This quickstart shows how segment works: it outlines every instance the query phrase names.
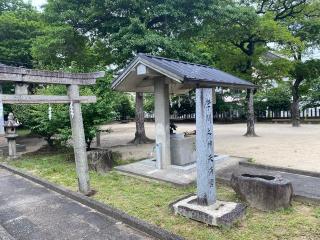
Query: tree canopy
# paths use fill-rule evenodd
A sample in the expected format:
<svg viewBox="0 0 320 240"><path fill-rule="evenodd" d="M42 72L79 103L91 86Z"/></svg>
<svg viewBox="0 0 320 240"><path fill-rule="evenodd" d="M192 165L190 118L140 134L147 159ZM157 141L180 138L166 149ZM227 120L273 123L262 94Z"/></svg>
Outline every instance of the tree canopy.
<svg viewBox="0 0 320 240"><path fill-rule="evenodd" d="M31 49L32 43L35 38L41 34L43 25L44 24L40 21L41 15L29 4L23 2L25 1L13 0L10 1L2 0L0 2L0 33L1 31L0 40L0 62L4 63L8 65L32 67L33 65L33 58L31 53Z"/></svg>
<svg viewBox="0 0 320 240"><path fill-rule="evenodd" d="M148 53L210 65L221 69L253 82L259 86L255 99L256 106L262 111L267 108L276 110L288 110L288 104L292 104L292 109L299 109L300 101L305 101L305 106L315 106L318 102L319 71L320 67L319 60L310 58L310 52L320 47L320 0L217 0L201 0L197 1L183 0L137 0L133 1L123 0L49 0L42 12L38 11L28 2L21 0L0 0L0 62L10 65L53 70L61 70L73 72L86 72L100 70L107 70L107 77L99 80L96 86L80 89L85 94L95 94L98 98L97 104L83 105L83 111L87 143L91 142L98 124L112 119L117 116L122 118L133 115L133 102L130 95L111 92L110 83L117 71L121 69L139 52ZM25 123L33 130L44 135L60 134L69 137L66 126L69 126L66 107L53 107L55 114L60 114L62 126L58 126L53 117L51 121L37 126L35 122ZM194 112L194 97L192 92L186 96L172 96L172 111L181 114ZM215 111L226 111L237 108L245 109L243 102L228 103L223 100L227 94L218 94ZM47 106L39 107L20 108L26 114L34 114L35 119L47 120ZM34 90L37 94L43 91L52 93L62 91L48 86L35 86ZM153 97L146 94L146 111L152 111Z"/></svg>

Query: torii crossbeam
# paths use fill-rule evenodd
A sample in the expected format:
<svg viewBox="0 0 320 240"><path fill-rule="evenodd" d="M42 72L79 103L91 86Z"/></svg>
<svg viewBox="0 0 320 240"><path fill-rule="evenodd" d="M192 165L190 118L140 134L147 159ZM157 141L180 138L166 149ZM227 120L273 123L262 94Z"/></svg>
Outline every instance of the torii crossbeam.
<svg viewBox="0 0 320 240"><path fill-rule="evenodd" d="M37 104L50 103L55 104L68 103L72 104L73 111L70 114L74 152L78 182L80 192L87 194L91 192L90 188L88 168L84 130L80 103L92 103L96 102L96 96L79 96L79 85L91 85L95 84L97 78L103 77L105 73L103 72L89 73L75 73L55 72L34 70L22 68L6 66L1 65L0 68L0 121L0 133L3 133L3 127L4 123L3 118L3 104ZM68 90L68 96L28 95L28 83L49 84L55 84L66 85ZM15 95L2 94L2 82L10 82L15 84Z"/></svg>

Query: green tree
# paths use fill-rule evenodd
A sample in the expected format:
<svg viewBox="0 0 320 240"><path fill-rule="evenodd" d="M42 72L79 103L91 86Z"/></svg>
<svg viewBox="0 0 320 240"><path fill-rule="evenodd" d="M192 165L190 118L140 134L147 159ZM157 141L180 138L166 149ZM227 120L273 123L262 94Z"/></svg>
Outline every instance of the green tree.
<svg viewBox="0 0 320 240"><path fill-rule="evenodd" d="M144 101L144 108L145 112L150 113L154 112L154 95L152 94L145 94Z"/></svg>
<svg viewBox="0 0 320 240"><path fill-rule="evenodd" d="M101 50L98 40L95 45L91 43L89 38L78 33L71 25L60 23L56 24L45 21L45 26L42 33L33 40L31 53L33 58L34 64L37 68L53 70L63 70L69 72L90 72L94 71L105 70L104 64L107 60L100 58L105 54L98 55L97 49ZM82 87L79 92L83 95L97 95L97 103L91 104L83 104L82 109L85 137L88 150L97 131L98 125L111 120L115 116L114 107L114 99L115 95L110 89L110 84L113 76L113 72L108 72L105 78L98 79L96 85L92 86ZM61 128L56 128L56 134L59 134L59 140L64 142L71 138L70 123ZM66 88L64 86L65 94L66 96ZM68 118L68 114L64 117Z"/></svg>
<svg viewBox="0 0 320 240"><path fill-rule="evenodd" d="M88 39L80 35L75 29L68 25L56 25L48 24L43 30L43 34L36 37L32 43L32 55L38 68L53 69L61 69L70 67L72 64L72 69L76 68L84 71L91 68L97 64L93 50L88 46Z"/></svg>
<svg viewBox="0 0 320 240"><path fill-rule="evenodd" d="M34 105L14 105L13 108L14 113L21 122L34 133L44 137L50 146L57 144L65 144L71 137L71 129L69 115L69 106L65 104L51 104L50 106L47 104L38 104ZM83 104L81 105L83 116L83 120L85 136L85 140L87 144L87 149L90 149L92 141L96 134L97 128L100 124L107 122L114 118L116 114L113 110L114 93L104 89L105 86L109 87L111 80L111 74L107 74L105 78L98 79L96 86L90 87L83 87L79 90L81 95L97 95L97 103L87 104ZM67 95L67 89L65 86L57 85L49 85L47 86L36 88L36 94L43 95ZM49 119L49 106L52 109L51 114L51 119Z"/></svg>
<svg viewBox="0 0 320 240"><path fill-rule="evenodd" d="M202 22L205 13L212 2L211 0L191 1L187 0L159 1L155 0L139 1L126 1L100 0L96 1L56 0L49 0L45 9L46 17L50 22L67 22L77 30L81 31L84 34L90 34L92 38L99 38L104 40L106 45L108 45L114 56L114 61L121 65L125 63L129 59L137 52L154 53L172 57L177 57L190 60L192 57L188 50L192 48L190 40L190 36L195 36Z"/></svg>
<svg viewBox="0 0 320 240"><path fill-rule="evenodd" d="M134 97L130 95L125 93L117 93L117 99L115 105L115 112L117 113L117 117L121 120L126 120L129 118L135 117L134 116L133 98Z"/></svg>
<svg viewBox="0 0 320 240"><path fill-rule="evenodd" d="M70 126L70 122L68 112L68 106L59 104L53 104L49 106L48 104L37 104L33 105L14 105L12 106L14 114L24 126L30 129L32 133L39 135L44 137L50 147L62 140L62 136L58 136L64 133L65 128ZM66 95L66 88L63 86L55 85L53 86L47 86L42 88L38 88L36 94L58 95ZM51 119L49 119L49 107L51 107L51 115Z"/></svg>
<svg viewBox="0 0 320 240"><path fill-rule="evenodd" d="M67 22L77 30L83 34L89 34L94 41L98 40L106 45L108 50L112 55L112 62L116 63L120 69L135 55L140 52L153 54L193 61L197 58L194 51L190 51L193 47L192 36L196 36L203 19L204 15L212 1L210 0L193 1L185 0L161 1L154 0L140 1L119 1L107 0L89 1L49 0L45 10L48 21L53 21ZM145 142L145 137L144 126L142 117L136 117L137 127L134 142ZM142 103L139 99L136 102L136 115L141 116Z"/></svg>
<svg viewBox="0 0 320 240"><path fill-rule="evenodd" d="M21 0L0 0L0 14L4 13L2 12L6 12L10 11L13 12L17 12L21 11L24 12L27 10L28 11L33 9L32 5L28 2Z"/></svg>
<svg viewBox="0 0 320 240"><path fill-rule="evenodd" d="M171 98L171 105L170 112L173 113L175 112L176 113L180 116L186 114L190 114L195 113L195 105L196 107L195 100L195 91L191 91L187 94L181 95L179 96L175 96Z"/></svg>
<svg viewBox="0 0 320 240"><path fill-rule="evenodd" d="M258 111L263 111L270 110L274 112L286 111L290 110L291 102L291 94L290 87L288 83L289 82L282 82L281 84L276 87L272 87L266 88L258 92L255 97L255 104L256 108L254 108Z"/></svg>
<svg viewBox="0 0 320 240"><path fill-rule="evenodd" d="M84 124L85 138L87 145L87 149L90 149L92 141L95 136L99 126L100 125L110 121L114 119L116 115L114 108L115 103L116 105L116 93L112 92L110 86L112 79L113 74L107 71L107 76L103 78L97 80L97 85L90 87L85 87L81 89L81 95L93 95L97 96L97 102L90 104L82 104L83 122Z"/></svg>
<svg viewBox="0 0 320 240"><path fill-rule="evenodd" d="M305 109L306 108L312 108L320 106L320 77L316 79L314 79L308 82L307 90L307 94L305 95L303 99Z"/></svg>
<svg viewBox="0 0 320 240"><path fill-rule="evenodd" d="M279 51L283 54L287 55L291 61L290 60L291 70L289 76L291 83L292 99L293 97L291 110L292 114L292 126L296 127L300 126L300 104L301 94L303 91L303 83L319 78L320 74L320 59L310 59L310 50L320 47L320 1L314 0L299 10L294 18L288 18L283 20L290 32L299 41L286 41L281 43L277 46Z"/></svg>
<svg viewBox="0 0 320 240"><path fill-rule="evenodd" d="M288 69L277 68L273 66L274 61L269 60L268 65L263 61L263 57L269 50L267 43L289 41L294 42L298 41L286 27L282 20L295 15L297 11L307 3L297 4L296 1L286 0L259 0L245 1L219 1L214 5L211 11L211 16L206 19L208 23L204 29L204 39L200 48L205 50L206 46L214 51L211 57L213 62L217 62L224 69L241 77L249 80L260 86L266 84L265 81L283 77ZM254 112L249 110L254 108L248 106L247 136L255 136L254 125ZM247 101L249 101L251 91L247 91ZM277 74L273 71L269 71L272 69L277 69ZM283 60L276 59L276 64ZM206 56L210 61L210 56ZM282 66L287 66L283 63Z"/></svg>
<svg viewBox="0 0 320 240"><path fill-rule="evenodd" d="M1 0L0 3L0 33L1 31L0 40L0 62L8 65L32 67L33 65L31 52L31 48L33 40L38 36L42 34L43 24L40 19L40 14L29 4L25 3L22 1L5 1Z"/></svg>

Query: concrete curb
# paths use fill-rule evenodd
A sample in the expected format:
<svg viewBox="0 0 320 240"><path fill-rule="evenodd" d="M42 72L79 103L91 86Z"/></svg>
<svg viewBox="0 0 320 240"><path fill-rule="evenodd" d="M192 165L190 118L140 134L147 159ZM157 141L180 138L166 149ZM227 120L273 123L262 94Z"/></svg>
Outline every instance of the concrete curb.
<svg viewBox="0 0 320 240"><path fill-rule="evenodd" d="M278 171L282 172L286 172L294 174L304 175L312 177L316 177L320 178L320 174L319 172L315 172L302 170L288 168L284 167L280 167L265 165L256 163L252 163L245 161L240 161L239 164L240 165L248 167L260 168L261 169Z"/></svg>
<svg viewBox="0 0 320 240"><path fill-rule="evenodd" d="M131 216L122 211L102 203L85 196L81 194L67 189L58 185L37 177L30 174L7 165L2 163L0 167L34 182L56 192L76 201L93 209L103 214L107 215L120 221L126 224L131 227L148 234L153 237L158 239L169 240L183 240L184 238L169 232L161 228Z"/></svg>
<svg viewBox="0 0 320 240"><path fill-rule="evenodd" d="M309 197L298 195L294 195L293 197L293 201L294 200L301 203L307 204L320 205L320 199L316 198Z"/></svg>

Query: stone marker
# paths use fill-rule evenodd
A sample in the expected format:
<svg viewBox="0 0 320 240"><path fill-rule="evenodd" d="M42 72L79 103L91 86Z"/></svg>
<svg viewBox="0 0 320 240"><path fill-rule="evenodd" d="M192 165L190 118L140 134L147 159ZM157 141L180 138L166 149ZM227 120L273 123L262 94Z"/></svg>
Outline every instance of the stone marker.
<svg viewBox="0 0 320 240"><path fill-rule="evenodd" d="M233 173L231 180L231 186L240 197L243 200L248 202L252 207L265 211L276 210L282 208L286 208L290 206L293 195L293 190L291 182L285 179L280 176L256 175L246 174Z"/></svg>
<svg viewBox="0 0 320 240"><path fill-rule="evenodd" d="M216 187L215 180L214 157L214 150L213 152L214 141L212 107L212 88L198 88L196 91L196 142L197 164L197 196L189 196L172 204L172 208L175 214L179 214L186 217L211 225L218 226L231 226L236 221L244 217L246 205L238 203L219 201L216 200Z"/></svg>
<svg viewBox="0 0 320 240"><path fill-rule="evenodd" d="M197 165L197 200L200 205L209 205L214 204L216 200L214 165L213 140L213 130L212 101L212 88L199 89L199 87L196 91L196 143Z"/></svg>

